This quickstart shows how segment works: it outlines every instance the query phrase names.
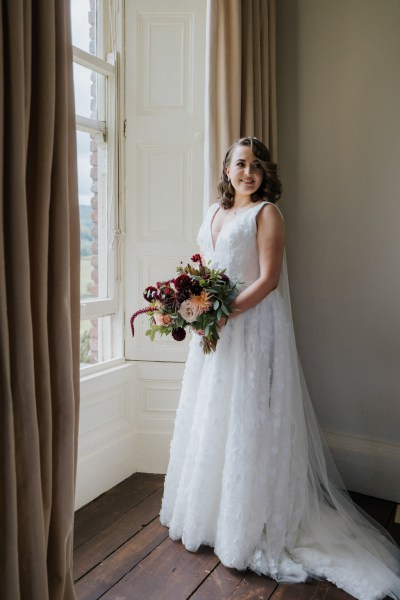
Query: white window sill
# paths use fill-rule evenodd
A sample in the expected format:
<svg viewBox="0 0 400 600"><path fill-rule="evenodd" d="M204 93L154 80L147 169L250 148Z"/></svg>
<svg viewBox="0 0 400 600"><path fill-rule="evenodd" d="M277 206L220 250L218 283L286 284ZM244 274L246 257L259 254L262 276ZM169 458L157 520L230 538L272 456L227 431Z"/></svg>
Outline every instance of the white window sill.
<svg viewBox="0 0 400 600"><path fill-rule="evenodd" d="M90 365L81 367L80 372L80 378L81 382L97 374L103 374L109 371L113 370L117 367L123 367L128 364L124 357L117 358L97 364Z"/></svg>

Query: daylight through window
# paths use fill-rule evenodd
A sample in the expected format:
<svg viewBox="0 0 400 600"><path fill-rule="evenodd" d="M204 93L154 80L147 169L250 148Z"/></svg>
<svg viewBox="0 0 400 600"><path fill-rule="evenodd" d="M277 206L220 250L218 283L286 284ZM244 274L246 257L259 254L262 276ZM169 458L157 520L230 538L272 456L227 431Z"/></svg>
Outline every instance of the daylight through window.
<svg viewBox="0 0 400 600"><path fill-rule="evenodd" d="M119 236L117 179L118 167L116 161L117 133L116 112L117 102L115 53L113 46L113 0L71 0L75 100L77 131L79 200L81 235L81 335L80 358L82 368L112 360L122 355L122 331L118 297L118 268Z"/></svg>

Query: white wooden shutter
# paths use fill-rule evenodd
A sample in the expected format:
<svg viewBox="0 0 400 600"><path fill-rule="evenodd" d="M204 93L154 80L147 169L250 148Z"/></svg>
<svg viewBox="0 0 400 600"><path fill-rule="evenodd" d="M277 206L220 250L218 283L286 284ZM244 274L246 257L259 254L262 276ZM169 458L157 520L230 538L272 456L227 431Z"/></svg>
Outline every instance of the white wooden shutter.
<svg viewBox="0 0 400 600"><path fill-rule="evenodd" d="M152 343L145 335L148 319L144 314L135 320L135 339L130 338L129 317L135 310L148 305L141 295L146 286L173 276L180 261L188 261L197 248L194 240L202 217L204 163L203 158L204 120L205 13L207 0L126 0L126 152L126 230L126 358L135 360L181 362L186 359L187 341L179 343L164 337Z"/></svg>

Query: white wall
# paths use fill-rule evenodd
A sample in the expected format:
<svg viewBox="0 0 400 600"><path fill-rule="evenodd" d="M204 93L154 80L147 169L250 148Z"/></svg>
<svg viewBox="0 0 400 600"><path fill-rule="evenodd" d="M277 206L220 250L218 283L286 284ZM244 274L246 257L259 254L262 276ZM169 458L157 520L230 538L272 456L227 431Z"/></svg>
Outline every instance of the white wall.
<svg viewBox="0 0 400 600"><path fill-rule="evenodd" d="M372 494L400 499L400 430L399 426L400 364L400 278L399 274L400 178L400 83L399 70L400 48L400 1L394 0L277 0L277 40L279 163L284 185L283 209L287 226L287 250L293 309L299 351L312 398L322 427L333 434L329 438L348 487Z"/></svg>

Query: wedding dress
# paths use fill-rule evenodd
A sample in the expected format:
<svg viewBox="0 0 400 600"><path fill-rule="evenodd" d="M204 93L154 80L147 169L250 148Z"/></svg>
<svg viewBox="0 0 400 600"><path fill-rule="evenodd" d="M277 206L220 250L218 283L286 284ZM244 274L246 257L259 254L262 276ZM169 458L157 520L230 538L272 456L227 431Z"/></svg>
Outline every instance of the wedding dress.
<svg viewBox="0 0 400 600"><path fill-rule="evenodd" d="M284 260L279 286L254 307L223 326L215 354L203 355L198 336L193 335L184 375L180 402L177 414L160 518L172 539L181 539L187 550L196 551L202 543L211 546L224 565L242 570L247 568L281 582L303 582L310 578L327 579L359 600L374 600L385 597L400 598L400 550L386 531L361 510L355 507L346 491L321 434L309 397L296 350L289 295L286 264ZM219 268L225 268L228 276L246 287L259 277L256 216L266 201L240 213L223 227L214 246L211 231L212 221L219 204L211 206L199 231L198 242L205 259Z"/></svg>

